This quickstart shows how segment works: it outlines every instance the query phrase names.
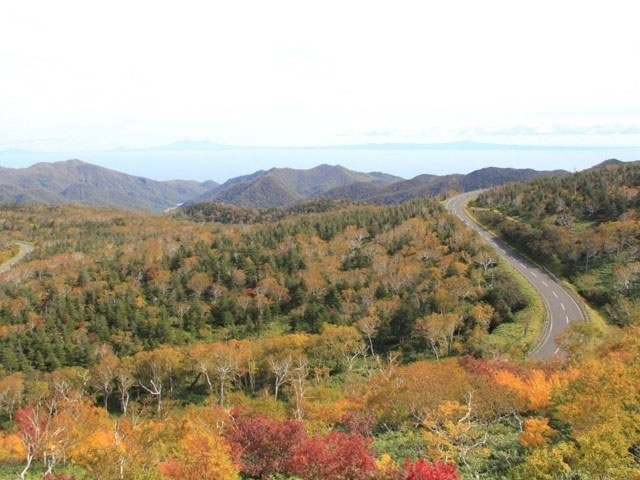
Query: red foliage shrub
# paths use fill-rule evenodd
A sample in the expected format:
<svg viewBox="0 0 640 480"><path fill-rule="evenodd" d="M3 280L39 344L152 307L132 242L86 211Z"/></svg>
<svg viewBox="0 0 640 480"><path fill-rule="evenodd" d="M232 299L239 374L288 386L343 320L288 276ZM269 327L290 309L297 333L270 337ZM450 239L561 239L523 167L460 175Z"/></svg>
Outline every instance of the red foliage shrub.
<svg viewBox="0 0 640 480"><path fill-rule="evenodd" d="M458 359L458 363L467 371L472 374L484 377L492 378L498 371L503 370L515 371L517 367L503 360L497 359L483 359L474 357L470 355L468 355Z"/></svg>
<svg viewBox="0 0 640 480"><path fill-rule="evenodd" d="M432 464L423 459L421 459L414 463L409 462L405 465L406 473L406 480L459 480L460 476L456 469L455 465L441 462L436 462Z"/></svg>
<svg viewBox="0 0 640 480"><path fill-rule="evenodd" d="M293 455L286 465L286 473L300 477L305 480L364 480L370 478L375 469L375 460L368 450L371 440L359 435L350 435L337 432L333 432L325 437L316 437L307 439L294 449Z"/></svg>
<svg viewBox="0 0 640 480"><path fill-rule="evenodd" d="M177 459L172 459L167 461L161 462L158 465L158 471L162 474L163 478L180 478L181 475L183 475L183 467Z"/></svg>
<svg viewBox="0 0 640 480"><path fill-rule="evenodd" d="M236 428L229 430L225 435L233 450L240 450L241 471L250 476L265 479L274 474L283 472L285 464L291 457L293 449L305 440L306 436L302 423L296 421L276 420L261 416L248 417L236 416L235 421Z"/></svg>

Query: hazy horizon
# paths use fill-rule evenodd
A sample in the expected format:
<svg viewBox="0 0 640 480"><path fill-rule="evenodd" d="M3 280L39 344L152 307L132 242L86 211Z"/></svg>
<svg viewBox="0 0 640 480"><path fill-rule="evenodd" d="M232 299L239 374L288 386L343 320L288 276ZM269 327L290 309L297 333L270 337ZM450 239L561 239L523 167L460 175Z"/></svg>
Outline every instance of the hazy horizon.
<svg viewBox="0 0 640 480"><path fill-rule="evenodd" d="M362 1L309 3L280 0L272 2L225 2L189 1L187 5L115 0L98 8L91 3L74 0L49 1L7 2L0 17L0 58L3 68L0 84L0 149L54 150L62 152L103 151L123 146L133 148L170 143L186 138L208 138L232 145L292 146L390 142L407 143L434 143L468 140L477 142L583 146L640 145L640 97L635 8L628 1L611 0L605 8L598 2L544 0L527 6L505 0L436 2L402 1L390 5Z"/></svg>
<svg viewBox="0 0 640 480"><path fill-rule="evenodd" d="M116 0L100 7L78 0L7 2L0 17L0 90L0 165L21 168L40 161L62 161L75 158L128 173L160 180L179 178L220 181L271 167L309 168L322 163L339 164L357 171L382 171L407 178L420 174L464 173L487 166L579 170L613 157L628 161L640 159L640 98L635 9L623 0L613 0L604 8L596 2L543 0L527 6L504 0L438 2L402 1L389 5L356 0L347 3L330 0L317 4L286 0L267 2L212 2L197 0L178 5ZM456 144L426 149L418 145L462 142L493 144L463 148ZM187 143L187 148L168 150L162 146ZM212 149L213 141L231 148Z"/></svg>

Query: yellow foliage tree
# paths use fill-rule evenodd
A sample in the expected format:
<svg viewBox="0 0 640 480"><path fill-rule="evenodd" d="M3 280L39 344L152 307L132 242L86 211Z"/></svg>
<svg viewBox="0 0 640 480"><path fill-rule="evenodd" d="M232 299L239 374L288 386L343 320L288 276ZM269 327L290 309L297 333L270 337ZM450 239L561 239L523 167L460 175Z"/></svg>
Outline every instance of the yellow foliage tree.
<svg viewBox="0 0 640 480"><path fill-rule="evenodd" d="M23 460L26 453L24 445L19 436L15 434L5 434L0 431L0 463L19 462Z"/></svg>
<svg viewBox="0 0 640 480"><path fill-rule="evenodd" d="M554 390L566 385L568 381L576 375L576 371L572 369L547 375L541 370L533 369L527 377L521 377L510 371L504 370L498 371L495 375L495 380L498 385L502 386L515 393L523 403L523 408L531 410L537 410L544 409L550 406L551 402L551 397Z"/></svg>
<svg viewBox="0 0 640 480"><path fill-rule="evenodd" d="M540 448L546 446L550 437L557 435L557 431L549 426L549 418L530 418L524 420L524 429L520 436L520 441L523 446L531 448Z"/></svg>
<svg viewBox="0 0 640 480"><path fill-rule="evenodd" d="M164 479L173 480L199 480L203 479L222 480L233 480L238 479L238 469L231 459L229 446L216 433L186 419L180 427L181 437L178 441L178 447L174 457L167 461L161 462L158 467Z"/></svg>

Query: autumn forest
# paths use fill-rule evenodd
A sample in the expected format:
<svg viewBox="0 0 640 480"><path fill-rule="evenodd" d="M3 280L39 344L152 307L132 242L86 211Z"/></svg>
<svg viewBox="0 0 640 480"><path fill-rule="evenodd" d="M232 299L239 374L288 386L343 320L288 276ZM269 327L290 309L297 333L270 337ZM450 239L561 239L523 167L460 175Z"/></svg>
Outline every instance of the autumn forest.
<svg viewBox="0 0 640 480"><path fill-rule="evenodd" d="M514 182L484 190L467 208L480 223L563 280L589 314L589 321L574 323L556 340L563 354L537 361L529 356L545 332L545 306L533 287L475 233L442 206L454 191L386 206L332 199L315 200L284 209L255 209L216 203L195 204L161 215L121 209L72 205L0 205L0 265L20 253L16 241L28 242L34 250L0 275L0 478L63 480L184 480L195 479L332 480L432 480L488 479L535 480L640 479L640 227L638 221L640 165L610 163L585 171Z"/></svg>

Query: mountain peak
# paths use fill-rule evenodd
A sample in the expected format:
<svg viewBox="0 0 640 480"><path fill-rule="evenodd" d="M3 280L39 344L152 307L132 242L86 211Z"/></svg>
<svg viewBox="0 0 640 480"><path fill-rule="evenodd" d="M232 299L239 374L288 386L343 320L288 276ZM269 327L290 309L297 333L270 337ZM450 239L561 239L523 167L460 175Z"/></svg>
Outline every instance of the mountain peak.
<svg viewBox="0 0 640 480"><path fill-rule="evenodd" d="M220 186L202 195L197 201L216 201L235 204L245 207L271 207L287 205L305 198L317 197L332 189L358 183L369 183L373 185L389 184L403 179L387 174L372 174L354 171L348 169L340 165L321 164L309 169L281 168L275 168L232 179Z"/></svg>
<svg viewBox="0 0 640 480"><path fill-rule="evenodd" d="M620 160L616 159L611 158L613 159L608 159L598 164L594 165L591 169L598 169L603 168L614 167L626 163Z"/></svg>

